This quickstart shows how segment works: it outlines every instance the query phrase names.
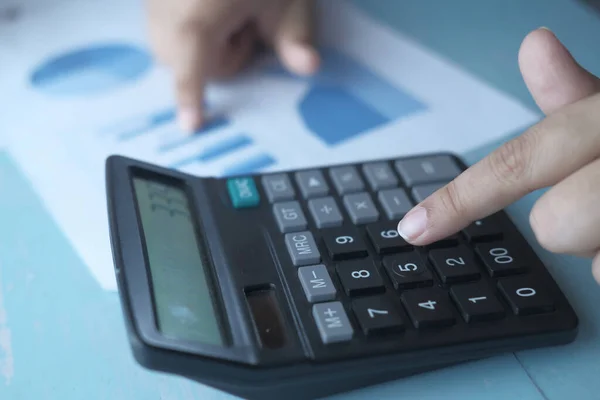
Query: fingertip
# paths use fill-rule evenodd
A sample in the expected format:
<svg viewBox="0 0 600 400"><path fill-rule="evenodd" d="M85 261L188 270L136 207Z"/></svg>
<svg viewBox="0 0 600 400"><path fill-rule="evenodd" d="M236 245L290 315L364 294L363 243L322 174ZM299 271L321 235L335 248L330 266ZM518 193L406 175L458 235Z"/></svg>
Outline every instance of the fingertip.
<svg viewBox="0 0 600 400"><path fill-rule="evenodd" d="M178 122L180 129L187 133L192 133L199 129L203 122L203 117L202 110L198 107L183 106L179 109L178 114Z"/></svg>
<svg viewBox="0 0 600 400"><path fill-rule="evenodd" d="M417 206L410 211L398 222L397 230L400 236L409 243L413 244L417 244L418 240L426 233L428 222L427 210L421 206Z"/></svg>
<svg viewBox="0 0 600 400"><path fill-rule="evenodd" d="M318 51L313 46L300 42L288 40L279 45L280 55L283 62L289 70L298 75L311 75L317 72L320 65L320 57Z"/></svg>

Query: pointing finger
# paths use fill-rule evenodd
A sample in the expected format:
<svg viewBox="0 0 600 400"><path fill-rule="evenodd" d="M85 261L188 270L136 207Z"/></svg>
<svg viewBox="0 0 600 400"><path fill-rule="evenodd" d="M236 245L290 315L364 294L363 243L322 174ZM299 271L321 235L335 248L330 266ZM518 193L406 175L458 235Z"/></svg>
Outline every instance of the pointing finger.
<svg viewBox="0 0 600 400"><path fill-rule="evenodd" d="M510 141L464 172L454 180L420 203L408 213L398 225L398 231L406 240L416 245L426 245L453 234L475 220L483 218L503 208L532 191L555 184L593 160L600 155L600 137L596 130L600 123L600 93L566 107L545 119L520 136Z"/></svg>

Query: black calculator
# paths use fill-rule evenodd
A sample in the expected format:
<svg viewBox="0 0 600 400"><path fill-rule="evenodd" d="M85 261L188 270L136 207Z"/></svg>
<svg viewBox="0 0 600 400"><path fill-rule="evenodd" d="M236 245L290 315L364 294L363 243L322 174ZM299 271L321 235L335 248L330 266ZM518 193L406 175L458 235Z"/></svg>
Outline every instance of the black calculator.
<svg viewBox="0 0 600 400"><path fill-rule="evenodd" d="M397 232L397 223L408 210L461 173L467 166L455 154L437 153L398 158L220 178L195 176L120 156L111 156L106 163L107 192L111 243L121 302L135 359L145 368L186 377L237 396L250 399L315 399L505 352L570 343L575 338L579 319L554 279L504 211L475 222L462 231L426 247L410 246Z"/></svg>

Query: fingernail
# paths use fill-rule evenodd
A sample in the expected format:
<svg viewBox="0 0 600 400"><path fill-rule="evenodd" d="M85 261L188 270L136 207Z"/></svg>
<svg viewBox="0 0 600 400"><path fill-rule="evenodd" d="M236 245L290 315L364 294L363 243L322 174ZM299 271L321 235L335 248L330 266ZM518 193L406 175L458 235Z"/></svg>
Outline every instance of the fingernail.
<svg viewBox="0 0 600 400"><path fill-rule="evenodd" d="M195 131L199 126L201 121L200 114L198 110L191 107L184 107L179 110L178 117L178 121L181 129L185 131L190 133Z"/></svg>
<svg viewBox="0 0 600 400"><path fill-rule="evenodd" d="M542 26L537 29L544 30L545 30L549 32L553 32L547 27L543 26Z"/></svg>
<svg viewBox="0 0 600 400"><path fill-rule="evenodd" d="M422 235L425 231L427 224L427 216L426 209L418 206L412 210L399 222L398 227L398 232L405 240L410 241L415 239Z"/></svg>
<svg viewBox="0 0 600 400"><path fill-rule="evenodd" d="M286 52L289 62L297 73L305 75L309 75L315 72L318 67L318 57L313 49L310 47L301 43L291 42L287 44Z"/></svg>

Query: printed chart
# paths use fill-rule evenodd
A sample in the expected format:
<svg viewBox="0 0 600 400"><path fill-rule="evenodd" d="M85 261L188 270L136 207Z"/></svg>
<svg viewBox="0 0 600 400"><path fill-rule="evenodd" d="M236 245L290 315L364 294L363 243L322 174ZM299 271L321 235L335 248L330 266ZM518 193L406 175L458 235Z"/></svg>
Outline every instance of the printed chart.
<svg viewBox="0 0 600 400"><path fill-rule="evenodd" d="M6 83L15 104L28 104L27 116L16 106L8 115L8 147L44 203L102 288L116 290L109 243L104 181L104 163L107 156L117 153L203 176L225 176L308 166L324 162L337 163L441 150L462 153L535 123L538 115L407 38L374 22L342 0L319 1L321 24L322 68L315 77L302 78L290 75L272 58L266 58L232 81L210 87L206 96L211 122L192 137L177 130L169 73L154 63L147 50L140 3L111 2L73 2L52 11L61 15L33 16L12 27L30 35L21 41L20 53L13 65L3 66L19 78ZM42 47L38 39L53 28L49 20L71 19L81 34L49 34ZM107 9L113 10L108 18L99 18Z"/></svg>

